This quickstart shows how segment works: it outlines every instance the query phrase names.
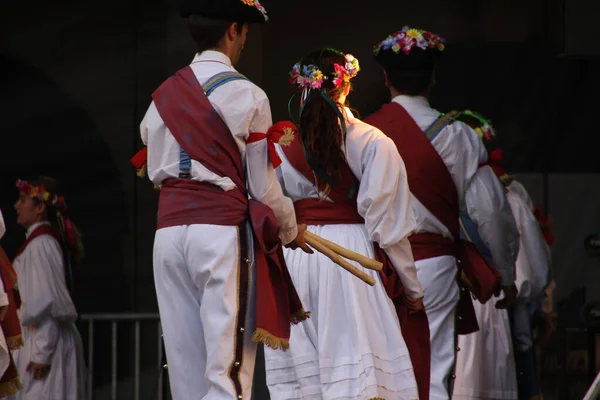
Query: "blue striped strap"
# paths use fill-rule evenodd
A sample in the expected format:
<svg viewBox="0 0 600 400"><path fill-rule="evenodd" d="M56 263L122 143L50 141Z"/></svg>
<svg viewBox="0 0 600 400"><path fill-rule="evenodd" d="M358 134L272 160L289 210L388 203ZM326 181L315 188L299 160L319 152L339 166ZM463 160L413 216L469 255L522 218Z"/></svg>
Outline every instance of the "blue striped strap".
<svg viewBox="0 0 600 400"><path fill-rule="evenodd" d="M434 140L444 128L454 122L454 119L449 116L445 114L441 114L424 132L430 142Z"/></svg>
<svg viewBox="0 0 600 400"><path fill-rule="evenodd" d="M248 80L245 76L233 71L225 71L217 74L208 79L203 86L203 89L207 97L211 95L216 89L227 83L238 80ZM182 147L180 147L180 171L179 178L191 178L191 168L192 166L191 159Z"/></svg>
<svg viewBox="0 0 600 400"><path fill-rule="evenodd" d="M492 255L489 249L485 244L479 233L478 227L468 214L466 210L462 210L460 214L460 226L461 230L460 234L462 239L467 240L474 244L479 252L491 263L492 261Z"/></svg>

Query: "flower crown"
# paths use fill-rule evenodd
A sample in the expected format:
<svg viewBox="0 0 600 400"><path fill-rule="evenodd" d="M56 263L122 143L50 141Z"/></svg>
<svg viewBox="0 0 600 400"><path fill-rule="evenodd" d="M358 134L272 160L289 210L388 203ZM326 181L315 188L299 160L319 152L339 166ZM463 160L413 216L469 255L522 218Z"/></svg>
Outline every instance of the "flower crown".
<svg viewBox="0 0 600 400"><path fill-rule="evenodd" d="M343 83L347 83L359 73L360 67L358 59L350 54L345 55L346 62L343 66L339 64L334 64L334 73L329 76L324 75L322 71L314 64L303 65L299 62L295 64L289 74L289 79L290 83L296 85L302 89L306 88L313 89L321 89L323 83L330 78L335 88L341 87Z"/></svg>
<svg viewBox="0 0 600 400"><path fill-rule="evenodd" d="M17 180L16 185L20 192L32 198L38 199L38 200L47 204L55 207L57 211L61 212L66 210L66 204L63 196L58 195L47 191L43 185L35 186L31 184L26 181L21 180Z"/></svg>
<svg viewBox="0 0 600 400"><path fill-rule="evenodd" d="M477 134L486 142L489 142L497 137L496 132L491 123L491 122L482 116L474 112L469 110L465 110L461 114L470 116L476 119L480 124L480 126L474 129Z"/></svg>
<svg viewBox="0 0 600 400"><path fill-rule="evenodd" d="M255 7L264 15L266 22L268 19L268 18L266 10L260 3L258 0L239 0L246 5Z"/></svg>
<svg viewBox="0 0 600 400"><path fill-rule="evenodd" d="M411 28L405 25L402 30L390 35L378 44L374 46L373 51L376 56L383 50L392 50L395 54L399 54L402 51L405 55L409 55L415 47L423 50L436 49L443 52L445 48L445 39L436 34L427 31Z"/></svg>

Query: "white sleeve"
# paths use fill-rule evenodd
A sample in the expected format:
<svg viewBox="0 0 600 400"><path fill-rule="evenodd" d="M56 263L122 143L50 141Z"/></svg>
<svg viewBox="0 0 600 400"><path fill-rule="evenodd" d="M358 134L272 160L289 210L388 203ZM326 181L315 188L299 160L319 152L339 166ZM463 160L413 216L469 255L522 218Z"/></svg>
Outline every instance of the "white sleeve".
<svg viewBox="0 0 600 400"><path fill-rule="evenodd" d="M444 162L448 168L456 187L460 203L464 201L465 194L470 182L476 174L481 164L487 162L487 151L482 141L479 137L476 132L461 122L457 121L447 126L433 141L432 144L436 149Z"/></svg>
<svg viewBox="0 0 600 400"><path fill-rule="evenodd" d="M141 123L140 124L140 136L143 143L143 144L147 146L148 142L148 132L147 119L148 115L153 108L155 108L154 102L153 100L143 119Z"/></svg>
<svg viewBox="0 0 600 400"><path fill-rule="evenodd" d="M5 224L1 210L0 211L0 239L3 237L6 231L6 227Z"/></svg>
<svg viewBox="0 0 600 400"><path fill-rule="evenodd" d="M416 226L412 212L410 191L408 185L406 169L393 141L378 130L370 138L362 150L360 157L349 157L360 161L360 170L354 166L353 171L360 181L357 200L359 213L364 219L367 232L371 241L379 243L380 247L384 249L398 272L408 297L419 298L423 296L423 291L417 277L412 251L408 237L413 231Z"/></svg>
<svg viewBox="0 0 600 400"><path fill-rule="evenodd" d="M0 307L8 306L9 305L9 301L7 293L6 294L4 283L2 279L0 277ZM2 250L0 249L0 251L4 251Z"/></svg>
<svg viewBox="0 0 600 400"><path fill-rule="evenodd" d="M22 302L20 319L23 326L38 326L47 318L51 318L69 321L75 320L77 316L75 307L69 294L66 285L62 251L58 242L52 237L48 235L43 235L30 242L27 248L29 254L28 263L18 278L18 285Z"/></svg>
<svg viewBox="0 0 600 400"><path fill-rule="evenodd" d="M516 264L516 283L518 290L518 298L523 299L531 299L538 298L543 292L548 283L549 271L549 265L546 248L546 244L537 220L527 205L522 199L518 198L516 194L510 192L507 196L520 234L520 248Z"/></svg>
<svg viewBox="0 0 600 400"><path fill-rule="evenodd" d="M492 169L487 165L478 170L468 186L465 198L466 205L468 213L476 225L483 241L490 250L494 264L502 278L502 285L506 286L515 283L515 264L519 249L519 233L502 185Z"/></svg>
<svg viewBox="0 0 600 400"><path fill-rule="evenodd" d="M284 195L271 162L266 139L246 145L246 159L248 190L251 197L256 200L263 203L271 208L279 222L281 228L280 235L281 240L284 245L294 240L297 234L297 225L294 207L292 200ZM255 95L256 108L249 120L248 134L253 132L266 133L272 124L270 105L265 93L259 95Z"/></svg>
<svg viewBox="0 0 600 400"><path fill-rule="evenodd" d="M57 345L60 332L57 321L51 318L46 318L41 322L34 329L30 329L32 340L31 352L30 357L30 361L36 363L44 365L51 365L51 360Z"/></svg>

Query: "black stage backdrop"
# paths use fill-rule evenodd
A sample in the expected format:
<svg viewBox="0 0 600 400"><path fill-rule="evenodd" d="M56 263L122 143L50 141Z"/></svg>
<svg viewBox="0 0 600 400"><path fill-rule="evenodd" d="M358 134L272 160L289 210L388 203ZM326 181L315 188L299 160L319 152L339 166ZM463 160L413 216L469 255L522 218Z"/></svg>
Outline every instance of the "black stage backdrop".
<svg viewBox="0 0 600 400"><path fill-rule="evenodd" d="M4 2L0 7L0 133L0 205L10 229L2 244L12 256L23 239L23 231L15 225L13 205L17 195L13 181L41 174L53 175L63 183L72 217L83 233L87 252L86 264L76 271L75 299L81 312L140 312L157 310L152 278L152 251L157 195L148 181L138 179L127 160L141 145L137 129L155 88L168 76L191 61L195 49L177 12L177 1L106 0L102 2L33 0L26 2ZM597 155L597 94L600 89L600 61L596 56L600 46L596 40L582 42L576 29L565 29L565 4L558 0L506 0L498 3L481 0L388 1L308 0L301 2L264 0L271 21L263 27L253 27L239 69L268 92L275 120L288 118L287 104L293 90L287 83L287 71L304 54L321 46L331 46L359 57L362 67L349 101L364 117L388 100L380 69L371 57L371 46L406 23L442 34L449 42L431 103L442 111L466 108L477 110L493 120L502 139L509 171L538 174L542 179L538 199L549 205L546 174L588 174L598 172L600 159ZM567 27L585 19L585 3L579 0L569 9ZM570 195L566 192L554 192L558 204ZM563 236L574 234L563 228Z"/></svg>

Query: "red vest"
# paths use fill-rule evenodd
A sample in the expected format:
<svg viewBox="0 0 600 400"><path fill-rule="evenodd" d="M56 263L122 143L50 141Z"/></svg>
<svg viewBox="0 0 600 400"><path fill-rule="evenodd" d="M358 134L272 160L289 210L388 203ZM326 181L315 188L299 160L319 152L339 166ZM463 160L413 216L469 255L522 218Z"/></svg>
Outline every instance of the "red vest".
<svg viewBox="0 0 600 400"><path fill-rule="evenodd" d="M403 286L400 278L387 254L374 242L376 258L385 265L379 275L386 292L394 304L401 327L403 337L409 351L419 391L419 398L424 400L429 399L430 379L430 363L431 355L429 325L425 311L409 315L405 299ZM358 182L348 165L344 164L341 171L341 176L336 186L332 188L329 197L333 202L316 199L305 199L295 202L296 214L299 223L311 225L349 224L364 224L364 220L359 214L357 208L357 192L352 196L347 196L358 186ZM294 140L290 146L282 147L286 157L292 166L310 181L315 183L314 174L311 168L306 161L300 140Z"/></svg>
<svg viewBox="0 0 600 400"><path fill-rule="evenodd" d="M236 185L235 190L225 191L213 185L188 179L171 178L162 182L158 211L158 228L181 225L204 224L238 226L250 219L254 234L256 271L256 330L253 337L254 341L261 341L274 348L287 348L290 335L290 324L309 317L304 311L285 264L279 234L279 225L272 210L262 203L248 199L242 159L238 148L228 127L212 106L190 67L186 67L164 82L153 94L154 102L161 117L179 144L188 155L219 176L230 178Z"/></svg>

